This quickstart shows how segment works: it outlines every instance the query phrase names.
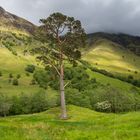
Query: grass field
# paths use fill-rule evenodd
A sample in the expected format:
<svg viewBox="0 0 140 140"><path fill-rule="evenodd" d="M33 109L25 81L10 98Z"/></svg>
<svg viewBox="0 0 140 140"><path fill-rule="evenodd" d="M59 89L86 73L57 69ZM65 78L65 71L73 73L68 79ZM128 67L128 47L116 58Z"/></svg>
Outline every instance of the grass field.
<svg viewBox="0 0 140 140"><path fill-rule="evenodd" d="M83 59L92 64L92 66L102 69L104 69L111 72L112 73L124 75L132 75L136 78L140 78L140 57L125 49L117 44L114 43L107 40L101 40L95 44L83 55Z"/></svg>
<svg viewBox="0 0 140 140"><path fill-rule="evenodd" d="M26 115L18 116L3 118L0 119L0 140L139 140L140 136L140 112L132 112L124 114L110 114L100 113L93 111L89 109L73 106L69 105L71 106L68 106L69 119L64 121L59 120L59 108L54 108L42 113L30 115Z"/></svg>

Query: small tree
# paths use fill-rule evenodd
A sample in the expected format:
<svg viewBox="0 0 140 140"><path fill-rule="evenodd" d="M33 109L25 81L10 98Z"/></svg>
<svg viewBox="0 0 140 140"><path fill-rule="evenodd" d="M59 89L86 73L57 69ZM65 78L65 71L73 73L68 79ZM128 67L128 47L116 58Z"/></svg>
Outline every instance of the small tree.
<svg viewBox="0 0 140 140"><path fill-rule="evenodd" d="M65 101L65 97L64 90L65 86L69 83L64 84L64 62L68 60L69 61L74 64L76 64L76 60L80 59L81 55L79 48L85 45L86 35L84 30L81 25L81 23L79 20L75 20L73 17L69 17L60 13L55 13L51 15L46 19L42 19L40 20L42 24L39 28L40 29L39 36L42 41L47 41L48 45L47 46L43 46L39 48L34 49L34 52L38 53L40 55L36 58L45 64L45 66L49 66L54 69L57 73L59 77L60 81L60 85L61 109L61 117L62 119L66 119L67 117Z"/></svg>

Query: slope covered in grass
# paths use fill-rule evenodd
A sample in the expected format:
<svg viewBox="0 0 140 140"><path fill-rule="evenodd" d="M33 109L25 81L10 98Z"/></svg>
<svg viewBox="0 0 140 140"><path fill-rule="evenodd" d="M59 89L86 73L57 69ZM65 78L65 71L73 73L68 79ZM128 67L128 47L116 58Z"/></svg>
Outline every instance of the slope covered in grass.
<svg viewBox="0 0 140 140"><path fill-rule="evenodd" d="M90 49L83 54L83 59L92 64L92 66L102 69L104 69L112 73L124 75L132 75L136 78L140 78L140 57L134 54L128 50L123 48L123 47L117 44L105 39L101 39L94 43L94 45L90 47Z"/></svg>
<svg viewBox="0 0 140 140"><path fill-rule="evenodd" d="M1 140L97 140L139 140L140 134L139 125L140 127L140 113L138 112L133 112L125 114L108 114L100 113L84 108L73 106L68 106L68 109L69 119L64 121L60 120L59 119L59 108L54 108L45 112L37 114L11 117L0 119L0 128Z"/></svg>
<svg viewBox="0 0 140 140"><path fill-rule="evenodd" d="M36 86L32 86L32 88L30 84L32 79L32 74L29 75L31 76L27 76L26 73L25 69L28 64L35 64L35 60L32 57L28 56L26 57L13 55L7 48L0 47L0 71L2 74L2 76L0 78L0 92L3 93L15 93L15 94L19 92L20 93L26 91L30 92L31 90L33 91L37 91L35 90L40 89ZM20 76L19 82L19 86L14 86L10 83L9 82L9 74L12 74L15 79L18 74L20 74L21 78Z"/></svg>
<svg viewBox="0 0 140 140"><path fill-rule="evenodd" d="M33 64L37 66L37 64L35 61L34 57L33 57L30 55L23 55L23 51L21 50L24 48L19 49L19 47L13 48L17 50L18 54L17 56L12 54L7 48L0 47L0 71L2 72L2 76L0 78L0 92L12 95L13 94L19 94L23 92L26 93L33 93L41 89L38 85L30 85L33 78L33 74L31 74L27 75L27 71L26 73L25 69L28 64ZM97 82L99 82L105 85L109 84L114 87L118 88L121 90L130 90L132 87L132 85L113 78L108 77L102 74L95 72L90 71L92 70L87 69L87 74L90 75L91 78L96 78ZM12 74L15 79L17 75L20 74L19 85L17 86L13 86L12 83L9 83L9 74Z"/></svg>

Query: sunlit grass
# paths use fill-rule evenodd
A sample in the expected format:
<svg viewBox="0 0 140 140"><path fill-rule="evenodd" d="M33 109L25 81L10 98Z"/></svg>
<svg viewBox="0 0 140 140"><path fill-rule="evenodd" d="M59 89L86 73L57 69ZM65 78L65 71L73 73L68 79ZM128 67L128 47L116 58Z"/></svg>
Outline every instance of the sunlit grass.
<svg viewBox="0 0 140 140"><path fill-rule="evenodd" d="M122 48L122 47L117 45L117 44L112 43L106 40L104 40L97 44L84 55L83 54L83 59L87 61L94 66L100 68L100 69L104 69L109 71L113 73L116 73L124 75L132 75L136 78L140 78L140 57L137 56L131 52L127 50ZM137 74L134 72L138 72Z"/></svg>
<svg viewBox="0 0 140 140"><path fill-rule="evenodd" d="M0 128L1 140L55 140L92 140L96 139L101 140L138 140L140 136L140 132L139 128L140 122L140 113L138 112L132 112L124 114L110 114L100 113L93 111L89 109L73 106L68 106L67 109L68 109L68 113L69 119L64 121L63 121L59 119L60 108L54 108L45 112L37 114L30 115L26 115L11 117L0 119Z"/></svg>

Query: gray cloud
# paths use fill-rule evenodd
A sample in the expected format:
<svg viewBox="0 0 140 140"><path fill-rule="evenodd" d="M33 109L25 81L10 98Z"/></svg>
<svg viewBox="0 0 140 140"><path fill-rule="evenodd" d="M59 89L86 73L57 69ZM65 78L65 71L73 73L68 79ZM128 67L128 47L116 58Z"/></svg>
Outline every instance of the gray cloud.
<svg viewBox="0 0 140 140"><path fill-rule="evenodd" d="M29 1L23 0L0 0L0 5L4 7L7 10L17 15L25 18L36 24L38 24L39 19L48 17L51 13L56 12L61 12L70 16L73 16L81 21L83 25L87 32L96 32L100 31L111 32L121 32L136 35L140 35L140 0L27 0Z"/></svg>

